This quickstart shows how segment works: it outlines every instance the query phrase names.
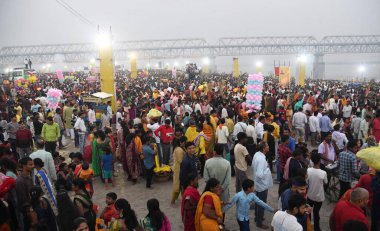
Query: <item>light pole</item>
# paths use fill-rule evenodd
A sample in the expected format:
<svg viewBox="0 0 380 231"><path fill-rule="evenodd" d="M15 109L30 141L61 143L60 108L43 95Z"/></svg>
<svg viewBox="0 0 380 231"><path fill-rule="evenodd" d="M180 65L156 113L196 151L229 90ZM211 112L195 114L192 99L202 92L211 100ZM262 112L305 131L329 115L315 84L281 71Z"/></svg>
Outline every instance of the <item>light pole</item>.
<svg viewBox="0 0 380 231"><path fill-rule="evenodd" d="M301 55L301 56L297 58L297 62L298 61L300 66L299 67L299 82L301 87L304 87L305 83L306 68L306 64L307 58L305 55Z"/></svg>
<svg viewBox="0 0 380 231"><path fill-rule="evenodd" d="M261 61L257 61L255 64L256 68L256 72L259 73L263 72L262 71L262 69L263 63Z"/></svg>
<svg viewBox="0 0 380 231"><path fill-rule="evenodd" d="M359 66L358 71L359 69L359 73L361 74L361 79L363 79L365 71L366 71L366 67L364 65L360 65L362 66Z"/></svg>
<svg viewBox="0 0 380 231"><path fill-rule="evenodd" d="M111 31L108 33L99 33L96 41L98 46L99 51L100 69L101 90L107 93L112 94L111 100L112 110L116 113L115 87L114 80L114 66L113 53L112 42Z"/></svg>
<svg viewBox="0 0 380 231"><path fill-rule="evenodd" d="M207 57L206 56L203 60L203 69L202 69L204 73L208 74L209 72L210 59Z"/></svg>

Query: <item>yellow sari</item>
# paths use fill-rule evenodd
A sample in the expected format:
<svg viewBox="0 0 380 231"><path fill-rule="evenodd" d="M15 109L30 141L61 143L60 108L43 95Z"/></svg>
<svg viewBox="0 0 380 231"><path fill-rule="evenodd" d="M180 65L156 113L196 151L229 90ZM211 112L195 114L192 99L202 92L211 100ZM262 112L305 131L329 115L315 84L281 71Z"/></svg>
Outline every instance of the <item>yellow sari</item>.
<svg viewBox="0 0 380 231"><path fill-rule="evenodd" d="M213 152L214 148L215 138L214 134L215 134L213 127L206 123L204 123L203 126L203 131L206 136L209 137L209 141L205 140L206 155L207 159L212 157L213 156Z"/></svg>
<svg viewBox="0 0 380 231"><path fill-rule="evenodd" d="M213 219L208 218L204 215L203 214L203 208L204 200L205 196L210 196L213 198L213 202L216 213L216 215L222 219L223 217L222 209L221 204L220 198L214 193L210 192L206 192L204 193L203 193L198 203L196 212L195 217L195 225L196 231L219 231L219 225L217 221Z"/></svg>

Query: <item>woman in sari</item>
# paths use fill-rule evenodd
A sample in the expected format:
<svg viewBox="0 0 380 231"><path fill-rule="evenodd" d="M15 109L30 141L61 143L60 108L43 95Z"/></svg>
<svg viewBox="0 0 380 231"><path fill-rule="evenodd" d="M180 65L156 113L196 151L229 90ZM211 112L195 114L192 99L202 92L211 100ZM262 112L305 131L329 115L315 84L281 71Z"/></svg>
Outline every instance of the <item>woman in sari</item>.
<svg viewBox="0 0 380 231"><path fill-rule="evenodd" d="M92 168L94 172L94 176L102 175L101 163L100 159L102 154L102 150L101 145L104 143L105 139L105 135L103 131L97 131L95 134L95 138L92 144Z"/></svg>
<svg viewBox="0 0 380 231"><path fill-rule="evenodd" d="M138 227L138 221L136 215L134 211L131 207L129 203L126 199L120 198L115 203L115 208L119 216L119 218L115 220L110 224L110 229L108 230L115 231L119 231L136 230Z"/></svg>
<svg viewBox="0 0 380 231"><path fill-rule="evenodd" d="M218 231L222 229L223 223L223 218L222 207L220 197L222 190L221 186L218 180L214 178L211 178L207 181L205 189L198 203L196 212L195 217L195 227L196 231Z"/></svg>
<svg viewBox="0 0 380 231"><path fill-rule="evenodd" d="M125 121L121 121L120 124L121 125L117 132L118 150L119 153L118 154L120 157L123 167L124 172L129 175L130 175L128 169L126 154L126 137L131 134L130 133L129 130Z"/></svg>
<svg viewBox="0 0 380 231"><path fill-rule="evenodd" d="M206 155L206 159L213 157L213 153L215 140L213 125L211 124L210 115L206 116L206 121L204 121L203 126L203 131L204 135L208 137L210 139L206 140L205 139ZM200 122L202 122L201 120Z"/></svg>
<svg viewBox="0 0 380 231"><path fill-rule="evenodd" d="M140 138L138 134L142 133L141 132L137 130L134 135L134 133L129 134L126 138L126 157L127 165L129 173L128 176L128 180L130 180L136 183L139 175L140 175L140 156L142 153L142 143Z"/></svg>
<svg viewBox="0 0 380 231"><path fill-rule="evenodd" d="M85 182L81 179L77 179L73 180L73 189L75 193L74 197L73 202L80 216L83 216L87 220L90 230L95 230L95 225L96 215L94 211L93 210L93 203L91 199L91 197L87 190L86 191Z"/></svg>

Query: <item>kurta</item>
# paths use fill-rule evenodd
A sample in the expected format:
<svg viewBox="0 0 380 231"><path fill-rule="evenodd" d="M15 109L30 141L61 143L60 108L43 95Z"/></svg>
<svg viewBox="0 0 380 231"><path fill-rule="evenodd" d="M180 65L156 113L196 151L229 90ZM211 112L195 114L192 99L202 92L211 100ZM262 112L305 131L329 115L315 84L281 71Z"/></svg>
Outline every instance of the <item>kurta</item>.
<svg viewBox="0 0 380 231"><path fill-rule="evenodd" d="M73 127L71 122L73 113L73 107L65 107L63 112L63 116L65 123L65 128L68 129L72 129Z"/></svg>
<svg viewBox="0 0 380 231"><path fill-rule="evenodd" d="M176 147L173 152L173 192L173 196L176 192L178 198L178 194L180 191L180 166L185 154L185 150L181 147ZM176 197L175 199L177 199Z"/></svg>

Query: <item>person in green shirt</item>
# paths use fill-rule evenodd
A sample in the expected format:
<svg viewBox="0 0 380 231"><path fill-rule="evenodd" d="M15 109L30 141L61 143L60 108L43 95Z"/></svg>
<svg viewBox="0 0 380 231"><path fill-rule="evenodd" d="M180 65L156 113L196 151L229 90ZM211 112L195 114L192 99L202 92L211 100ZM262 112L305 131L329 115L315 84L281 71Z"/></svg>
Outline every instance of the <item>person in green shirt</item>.
<svg viewBox="0 0 380 231"><path fill-rule="evenodd" d="M43 125L41 135L42 138L45 142L45 149L48 153L49 152L54 156L57 145L57 142L60 137L60 129L58 124L54 122L53 123L53 118L54 117L51 116L47 117L46 123Z"/></svg>

